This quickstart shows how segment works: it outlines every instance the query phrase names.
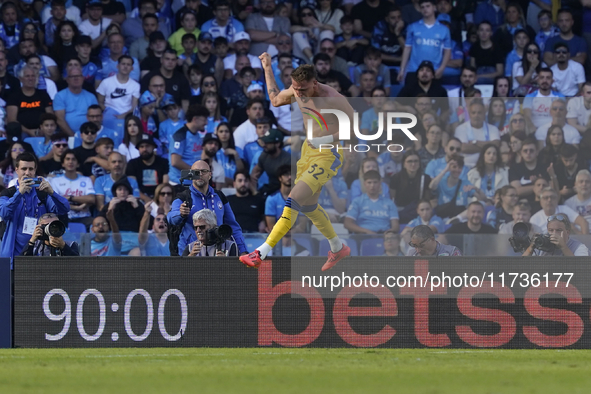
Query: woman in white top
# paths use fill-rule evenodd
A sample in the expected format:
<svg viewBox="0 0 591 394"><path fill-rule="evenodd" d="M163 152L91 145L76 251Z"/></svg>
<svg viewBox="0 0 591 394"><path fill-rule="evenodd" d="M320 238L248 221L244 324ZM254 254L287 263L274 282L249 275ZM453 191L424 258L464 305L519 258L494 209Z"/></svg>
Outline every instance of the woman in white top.
<svg viewBox="0 0 591 394"><path fill-rule="evenodd" d="M119 153L126 157L128 163L132 159L136 158L140 156L138 149L136 147L137 143L142 140L142 135L144 134L142 122L138 117L134 116L128 116L125 121L124 126L124 135L123 142L119 146L117 150Z"/></svg>
<svg viewBox="0 0 591 394"><path fill-rule="evenodd" d="M541 52L539 46L534 42L528 44L521 62L514 63L512 72L513 80L513 86L514 92L517 92L518 88L524 84L532 87L526 91L525 86L521 89L520 88L519 96L524 96L537 88L537 77L540 69L547 66L541 60Z"/></svg>
<svg viewBox="0 0 591 394"><path fill-rule="evenodd" d="M319 22L323 25L329 25L334 27L334 32L336 36L342 33L340 26L340 19L344 16L344 12L341 9L332 7L332 0L318 0L319 8L315 10L316 17Z"/></svg>
<svg viewBox="0 0 591 394"><path fill-rule="evenodd" d="M475 167L470 170L467 175L470 182L478 189L481 189L491 203L494 198L495 191L500 188L509 184L508 175L508 169L503 166L499 148L492 144L487 144L482 148Z"/></svg>

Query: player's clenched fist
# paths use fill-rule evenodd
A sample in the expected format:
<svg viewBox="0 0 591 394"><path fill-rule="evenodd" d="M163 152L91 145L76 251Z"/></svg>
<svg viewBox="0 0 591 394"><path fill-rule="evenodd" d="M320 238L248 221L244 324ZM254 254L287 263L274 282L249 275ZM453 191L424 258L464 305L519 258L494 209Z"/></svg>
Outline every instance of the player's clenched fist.
<svg viewBox="0 0 591 394"><path fill-rule="evenodd" d="M259 56L259 58L261 61L263 67L270 67L271 65L271 57L266 51Z"/></svg>

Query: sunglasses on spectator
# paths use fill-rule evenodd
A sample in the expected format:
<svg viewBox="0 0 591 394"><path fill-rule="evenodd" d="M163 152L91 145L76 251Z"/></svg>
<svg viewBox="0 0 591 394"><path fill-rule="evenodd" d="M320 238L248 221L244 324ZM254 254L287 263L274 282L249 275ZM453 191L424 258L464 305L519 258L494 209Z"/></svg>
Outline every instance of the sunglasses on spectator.
<svg viewBox="0 0 591 394"><path fill-rule="evenodd" d="M459 152L461 151L461 147L449 147L449 150L452 152L457 151L455 152Z"/></svg>
<svg viewBox="0 0 591 394"><path fill-rule="evenodd" d="M174 194L171 192L161 192L160 195L163 196L171 196Z"/></svg>
<svg viewBox="0 0 591 394"><path fill-rule="evenodd" d="M215 86L215 82L204 82L203 85L205 87L211 87Z"/></svg>
<svg viewBox="0 0 591 394"><path fill-rule="evenodd" d="M277 42L278 44L279 45L283 45L290 44L292 43L288 40L282 40Z"/></svg>
<svg viewBox="0 0 591 394"><path fill-rule="evenodd" d="M93 135L97 134L97 131L87 130L86 130L81 133L86 134L93 134Z"/></svg>
<svg viewBox="0 0 591 394"><path fill-rule="evenodd" d="M558 54L566 54L569 52L566 50L556 50L555 53Z"/></svg>
<svg viewBox="0 0 591 394"><path fill-rule="evenodd" d="M548 217L547 222L553 221L555 220L565 222L569 219L568 218L565 214L560 213L558 214L552 215Z"/></svg>
<svg viewBox="0 0 591 394"><path fill-rule="evenodd" d="M55 144L53 145L59 148L63 148L68 147L68 144L64 143L65 144L59 143L61 144Z"/></svg>
<svg viewBox="0 0 591 394"><path fill-rule="evenodd" d="M525 119L521 119L522 118L518 119L515 119L511 120L511 123L514 123L525 122Z"/></svg>
<svg viewBox="0 0 591 394"><path fill-rule="evenodd" d="M193 226L194 228L194 230L205 230L207 226L208 225L197 225Z"/></svg>
<svg viewBox="0 0 591 394"><path fill-rule="evenodd" d="M527 50L527 53L530 54L539 54L539 51L537 50Z"/></svg>

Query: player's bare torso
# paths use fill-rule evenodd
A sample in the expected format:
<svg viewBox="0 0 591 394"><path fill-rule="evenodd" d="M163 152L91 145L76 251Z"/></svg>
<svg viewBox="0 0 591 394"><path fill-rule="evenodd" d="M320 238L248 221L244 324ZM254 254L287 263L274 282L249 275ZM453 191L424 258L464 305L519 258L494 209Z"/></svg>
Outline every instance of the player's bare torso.
<svg viewBox="0 0 591 394"><path fill-rule="evenodd" d="M316 113L320 113L321 109L327 109L338 108L343 104L338 101L345 101L345 97L340 94L333 88L324 84L318 83L316 96L310 97L298 97L294 90L290 88L293 98L298 105L303 115L304 123L304 127L307 134L308 128L308 119L312 120L312 133L314 138L330 135L338 132L338 121L336 115L326 113L322 115L326 123L317 121L318 117Z"/></svg>

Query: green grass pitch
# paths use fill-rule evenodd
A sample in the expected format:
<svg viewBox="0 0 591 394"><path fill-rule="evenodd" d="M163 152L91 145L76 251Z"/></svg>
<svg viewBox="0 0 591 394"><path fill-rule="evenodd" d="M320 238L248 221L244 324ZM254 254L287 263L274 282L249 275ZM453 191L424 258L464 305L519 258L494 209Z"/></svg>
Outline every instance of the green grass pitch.
<svg viewBox="0 0 591 394"><path fill-rule="evenodd" d="M242 393L276 394L287 393L307 394L312 393L520 393L589 393L591 389L591 352L586 350L463 350L441 349L418 350L402 349L280 349L276 348L248 349L171 349L62 349L58 350L16 349L0 351L0 393L54 393L58 394L131 393Z"/></svg>

